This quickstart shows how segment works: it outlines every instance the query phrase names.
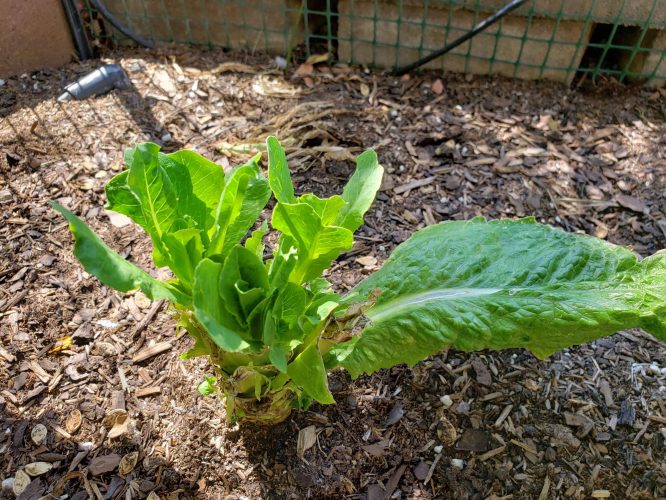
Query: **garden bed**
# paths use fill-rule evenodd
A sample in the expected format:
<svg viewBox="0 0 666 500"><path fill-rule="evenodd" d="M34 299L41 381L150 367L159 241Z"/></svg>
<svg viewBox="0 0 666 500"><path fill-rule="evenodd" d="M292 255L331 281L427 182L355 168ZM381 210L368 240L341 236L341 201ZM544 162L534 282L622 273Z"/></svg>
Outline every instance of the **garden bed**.
<svg viewBox="0 0 666 500"><path fill-rule="evenodd" d="M248 55L183 50L155 55L129 51L109 55L109 62L120 62L133 80L134 88L81 102L56 103L63 86L94 67L93 62L10 79L0 89L0 259L0 401L2 478L12 477L26 464L43 460L54 467L31 484L33 497L61 490L77 497L142 497L153 491L161 498L488 498L652 498L666 495L666 374L666 347L641 331L630 331L554 355L543 363L524 351L465 353L450 351L410 368L401 366L352 382L340 371L329 378L337 406L314 406L274 428L227 425L221 400L200 397L195 388L208 371L204 359L180 360L178 356L192 344L187 337L176 338L168 310L151 303L141 294L116 294L86 274L72 256L72 240L65 222L46 205L49 199L59 200L85 219L113 248L147 269L151 242L129 223L104 211L104 183L122 167L122 150L144 139L162 143L166 151L190 146L227 168L245 159L243 143L259 143L271 132L287 145L297 191L329 195L340 191L353 168L350 157L374 146L388 175L353 249L341 257L329 277L339 290L347 290L386 259L392 249L420 226L453 219L531 216L569 231L582 231L632 248L643 257L666 246L666 98L663 92L623 88L608 82L598 88L571 91L554 84L425 74L401 80L344 66L302 66L285 79L269 60ZM296 454L299 430L314 425L318 441L300 457ZM37 423L48 431L44 442L30 436Z"/></svg>

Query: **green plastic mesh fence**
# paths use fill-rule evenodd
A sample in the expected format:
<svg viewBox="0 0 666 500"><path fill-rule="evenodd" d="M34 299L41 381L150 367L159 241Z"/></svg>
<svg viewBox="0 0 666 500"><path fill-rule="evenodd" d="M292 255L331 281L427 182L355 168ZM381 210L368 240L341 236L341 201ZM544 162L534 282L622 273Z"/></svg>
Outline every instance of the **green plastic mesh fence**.
<svg viewBox="0 0 666 500"><path fill-rule="evenodd" d="M297 53L305 56L329 52L338 61L385 68L392 68L411 63L453 41L508 2L504 0L267 0L260 1L234 0L105 0L105 4L117 18L136 33L159 42L187 44L286 54ZM657 87L666 83L666 0L530 0L494 25L449 53L427 64L425 68L476 74L494 74L527 79L548 79L571 83L574 77L595 79L600 75L610 75L623 82L645 81ZM109 37L116 43L123 43L121 34L98 26L93 35L98 38ZM90 16L95 17L93 10L89 8Z"/></svg>

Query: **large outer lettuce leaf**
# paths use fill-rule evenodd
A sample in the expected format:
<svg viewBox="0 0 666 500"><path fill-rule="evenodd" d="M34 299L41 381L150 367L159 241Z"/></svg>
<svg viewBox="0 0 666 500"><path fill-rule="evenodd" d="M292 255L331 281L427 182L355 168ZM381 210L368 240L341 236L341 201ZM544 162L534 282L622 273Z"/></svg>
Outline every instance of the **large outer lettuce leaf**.
<svg viewBox="0 0 666 500"><path fill-rule="evenodd" d="M104 284L122 292L125 292L139 288L151 299L166 299L170 301L188 307L191 303L191 299L180 291L168 283L155 279L147 273L126 260L107 246L85 223L69 211L55 202L51 202L52 207L63 215L69 223L71 231L75 238L75 245L74 254L83 265L87 272L95 276Z"/></svg>
<svg viewBox="0 0 666 500"><path fill-rule="evenodd" d="M480 217L467 222L447 222L423 229L397 248L382 269L359 284L347 301L365 299L376 287L382 291L375 304L364 313L370 321L359 337L337 349L338 360L354 377L403 362L413 364L449 346L468 351L522 347L543 358L561 349L595 339L626 328L640 327L666 341L666 252L662 251L640 262L631 251L591 237L569 233L536 223L531 219L487 222Z"/></svg>

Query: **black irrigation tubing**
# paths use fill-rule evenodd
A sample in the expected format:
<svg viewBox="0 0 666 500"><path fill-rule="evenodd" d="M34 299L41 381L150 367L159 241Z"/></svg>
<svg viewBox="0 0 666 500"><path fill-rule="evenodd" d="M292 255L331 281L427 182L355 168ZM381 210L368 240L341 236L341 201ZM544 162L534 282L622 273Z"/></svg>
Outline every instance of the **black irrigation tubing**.
<svg viewBox="0 0 666 500"><path fill-rule="evenodd" d="M408 65L396 69L391 73L396 76L401 76L412 71L429 62L443 55L457 47L486 29L490 26L527 1L528 0L514 0L500 9L491 16L485 19L475 26L474 28L443 48L432 53Z"/></svg>
<svg viewBox="0 0 666 500"><path fill-rule="evenodd" d="M146 39L136 34L117 20L113 14L108 10L101 0L89 0L90 4L113 26L124 35L144 47L149 48L155 48L155 43L151 40Z"/></svg>
<svg viewBox="0 0 666 500"><path fill-rule="evenodd" d="M79 13L74 4L73 0L63 0L63 4L72 35L79 55L79 60L86 60L92 58L92 51L88 42L82 22Z"/></svg>

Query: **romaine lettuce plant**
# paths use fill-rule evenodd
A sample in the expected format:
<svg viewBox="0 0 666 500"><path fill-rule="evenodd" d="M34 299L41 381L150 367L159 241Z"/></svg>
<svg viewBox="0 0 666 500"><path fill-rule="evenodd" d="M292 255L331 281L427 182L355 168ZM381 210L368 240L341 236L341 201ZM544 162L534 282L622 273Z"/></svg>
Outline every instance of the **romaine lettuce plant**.
<svg viewBox="0 0 666 500"><path fill-rule="evenodd" d="M312 400L326 404L335 402L327 385L327 371L341 366L354 377L403 362L413 364L449 346L467 351L524 347L542 358L564 348L638 326L666 341L666 251L639 261L631 251L588 236L572 234L537 223L532 219L487 221L482 218L436 224L419 231L396 249L382 268L344 295L336 294L322 274L339 255L353 246L353 233L360 227L379 187L383 171L373 150L358 156L356 170L341 194L324 199L309 193L296 196L283 150L274 136L267 139L268 179L261 174L260 154L225 175L221 167L188 150L164 155L155 144L143 143L125 154L128 168L106 184L107 208L130 217L151 236L155 267L169 266L174 278L160 281L115 253L78 218L57 203L52 204L68 220L75 239L75 254L86 269L103 283L122 292L139 289L152 299L167 299L196 344L183 357L208 356L216 376L206 377L199 387L201 394L223 393L228 418L273 423L286 419L293 408L305 408ZM266 250L264 239L270 228L266 221L257 223L272 194L276 200L269 225L280 236L272 249Z"/></svg>

